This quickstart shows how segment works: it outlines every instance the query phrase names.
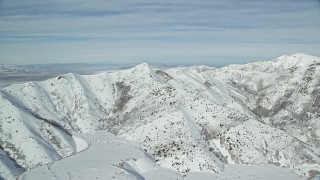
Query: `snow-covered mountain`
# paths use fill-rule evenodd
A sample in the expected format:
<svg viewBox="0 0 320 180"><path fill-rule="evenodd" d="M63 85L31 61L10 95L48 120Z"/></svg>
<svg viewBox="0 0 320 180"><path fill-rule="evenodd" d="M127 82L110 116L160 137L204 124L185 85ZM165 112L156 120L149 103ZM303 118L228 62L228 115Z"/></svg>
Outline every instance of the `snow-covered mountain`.
<svg viewBox="0 0 320 180"><path fill-rule="evenodd" d="M221 68L201 66L161 70L144 63L130 69L116 72L91 75L66 74L49 80L9 86L0 91L0 179L21 174L23 171L58 160L78 152L76 143L72 135L76 133L91 133L97 131L106 131L124 139L135 142L147 153L152 156L159 166L172 169L184 175L190 172L209 172L216 173L224 171L225 164L273 164L291 169L302 177L316 177L320 172L320 58L302 54L295 54L290 56L283 56L271 61L229 66Z"/></svg>

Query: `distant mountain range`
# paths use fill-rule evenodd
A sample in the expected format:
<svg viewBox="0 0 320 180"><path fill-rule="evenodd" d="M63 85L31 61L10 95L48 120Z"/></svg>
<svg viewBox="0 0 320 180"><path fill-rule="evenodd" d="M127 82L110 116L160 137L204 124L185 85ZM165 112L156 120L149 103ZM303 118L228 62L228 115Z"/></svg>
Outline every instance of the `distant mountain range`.
<svg viewBox="0 0 320 180"><path fill-rule="evenodd" d="M112 64L96 63L98 64L92 63L93 64L87 63L70 63L66 64L36 64L24 65L4 64L0 64L0 72L18 72L22 73L39 72L81 72L95 70L115 69L128 68L120 64Z"/></svg>
<svg viewBox="0 0 320 180"><path fill-rule="evenodd" d="M232 65L221 68L200 66L160 69L145 63L126 70L114 72L104 72L92 75L66 74L44 81L27 83L8 86L0 91L0 177L4 178L18 176L25 171L70 156L78 151L73 134L105 131L135 143L145 152L151 156L159 166L175 170L181 174L192 172L207 172L216 173L223 172L226 164L272 164L291 169L303 178L313 178L320 175L320 58L303 54L295 54L290 56L282 56L271 61L257 62L241 65ZM0 69L11 69L2 65Z"/></svg>
<svg viewBox="0 0 320 180"><path fill-rule="evenodd" d="M55 72L63 72L68 73L73 72L77 73L84 74L87 72L98 71L109 70L116 69L114 70L127 69L132 67L136 65L134 64L125 64L125 65L121 63L67 63L65 64L61 63L58 63L54 64L32 64L26 65L4 64L0 64L0 73L8 72L15 73L31 73L42 72L40 73L46 72L50 73ZM157 63L152 65L153 67L166 68L173 67L163 64Z"/></svg>

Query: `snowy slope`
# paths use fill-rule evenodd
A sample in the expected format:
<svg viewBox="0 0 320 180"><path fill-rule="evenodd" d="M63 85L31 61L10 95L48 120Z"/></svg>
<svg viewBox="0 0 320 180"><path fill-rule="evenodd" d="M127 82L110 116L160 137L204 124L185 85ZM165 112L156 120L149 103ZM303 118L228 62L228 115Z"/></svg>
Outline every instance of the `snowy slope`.
<svg viewBox="0 0 320 180"><path fill-rule="evenodd" d="M93 132L95 133L83 134L77 134L88 142L88 148L75 155L31 170L19 176L18 179L23 180L44 179L48 180L53 179L84 179L137 179L141 180L144 179L157 180L170 179L174 180L185 179L211 179L215 178L242 179L266 179L270 178L282 180L286 179L291 180L298 179L299 176L283 168L277 167L273 165L253 165L249 166L245 165L237 165L227 166L226 171L223 173L218 174L200 173L191 173L184 177L176 171L159 167L149 155L144 152L135 145L123 139L114 136L105 132Z"/></svg>
<svg viewBox="0 0 320 180"><path fill-rule="evenodd" d="M181 179L181 176L177 172L157 166L153 159L138 148L126 141L118 138L106 133L100 132L89 134L80 134L89 144L89 148L80 153L41 167L29 170L18 178L22 180L44 179L48 180L63 179L142 179Z"/></svg>
<svg viewBox="0 0 320 180"><path fill-rule="evenodd" d="M320 173L320 151L319 147L320 129L319 112L320 106L320 59L302 54L297 54L290 56L284 56L268 62L259 62L242 65L233 65L219 69L203 66L162 70L143 64L130 69L112 73L103 73L91 75L66 74L49 80L9 86L0 91L0 147L2 154L0 158L0 176L5 177L17 175L23 171L67 157L79 151L73 134L105 131L136 143L162 167L171 169L185 175L189 172L199 172L216 173L224 171L226 164L273 164L291 169L302 177L313 177Z"/></svg>

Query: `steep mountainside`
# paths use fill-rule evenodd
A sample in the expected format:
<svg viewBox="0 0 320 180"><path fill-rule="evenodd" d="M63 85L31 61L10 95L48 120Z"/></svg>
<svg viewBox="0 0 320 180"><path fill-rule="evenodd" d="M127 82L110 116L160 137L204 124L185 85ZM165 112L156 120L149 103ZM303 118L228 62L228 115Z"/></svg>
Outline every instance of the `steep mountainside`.
<svg viewBox="0 0 320 180"><path fill-rule="evenodd" d="M25 170L63 158L77 152L76 144L71 134L99 131L106 131L139 144L160 166L173 169L184 174L190 171L215 172L223 172L225 164L274 164L292 169L301 176L313 177L320 173L320 58L301 54L297 54L290 56L283 56L272 61L229 66L219 69L203 66L162 70L143 64L130 69L113 73L103 73L85 76L74 74L68 74L44 81L9 86L0 91L0 178L19 174Z"/></svg>

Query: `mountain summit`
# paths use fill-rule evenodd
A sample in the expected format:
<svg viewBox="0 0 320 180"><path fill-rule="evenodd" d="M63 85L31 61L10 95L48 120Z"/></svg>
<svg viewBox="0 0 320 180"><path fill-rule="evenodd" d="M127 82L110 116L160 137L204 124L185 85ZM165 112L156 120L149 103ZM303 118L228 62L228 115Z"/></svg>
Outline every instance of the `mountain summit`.
<svg viewBox="0 0 320 180"><path fill-rule="evenodd" d="M146 64L142 64L127 70L110 73L102 73L91 75L66 74L49 80L8 86L0 91L0 178L16 176L29 169L53 162L78 152L74 134L105 131L125 139L136 143L162 167L173 169L182 174L193 172L204 172L219 173L224 171L227 164L273 164L291 169L300 176L312 178L320 174L320 62L319 58L302 54L295 54L290 56L283 56L271 61L250 63L243 65L233 65L221 68L214 68L202 66L161 70Z"/></svg>

